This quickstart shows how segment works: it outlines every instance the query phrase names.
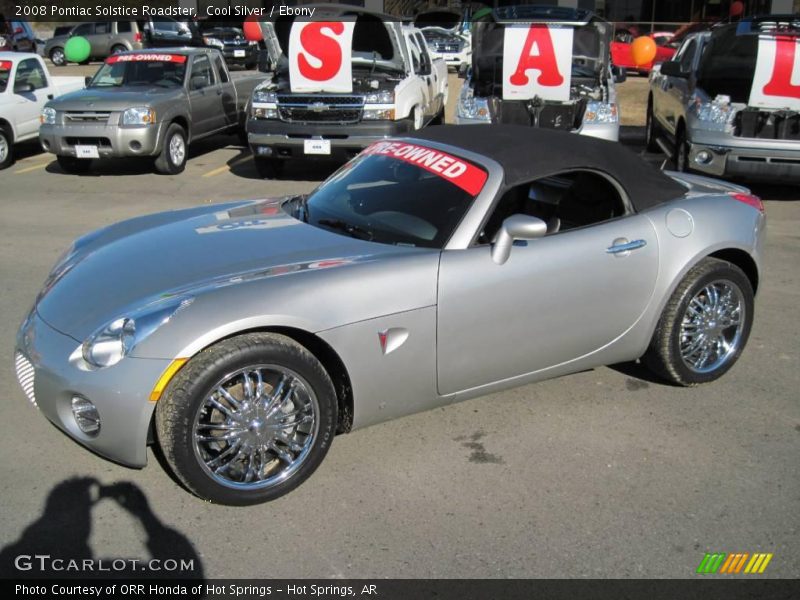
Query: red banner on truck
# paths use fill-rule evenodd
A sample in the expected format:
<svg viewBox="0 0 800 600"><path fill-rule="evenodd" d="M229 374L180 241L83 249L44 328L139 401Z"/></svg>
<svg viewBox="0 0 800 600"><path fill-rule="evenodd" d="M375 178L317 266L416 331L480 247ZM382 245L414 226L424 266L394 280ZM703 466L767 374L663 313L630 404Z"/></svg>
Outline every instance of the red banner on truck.
<svg viewBox="0 0 800 600"><path fill-rule="evenodd" d="M105 62L111 64L122 62L169 62L181 64L187 62L187 56L174 54L152 53L138 53L132 54L113 55L107 58Z"/></svg>

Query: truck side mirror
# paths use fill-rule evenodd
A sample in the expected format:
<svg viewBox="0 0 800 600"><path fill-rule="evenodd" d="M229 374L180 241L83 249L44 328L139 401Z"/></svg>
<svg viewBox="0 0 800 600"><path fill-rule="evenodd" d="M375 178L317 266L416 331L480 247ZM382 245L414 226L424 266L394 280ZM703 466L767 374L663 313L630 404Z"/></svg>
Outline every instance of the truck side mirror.
<svg viewBox="0 0 800 600"><path fill-rule="evenodd" d="M676 77L685 79L689 77L690 73L682 69L682 67L679 61L667 61L662 63L660 69L660 73L667 76Z"/></svg>
<svg viewBox="0 0 800 600"><path fill-rule="evenodd" d="M93 76L86 76L84 81L85 85L85 87L89 87L93 79Z"/></svg>
<svg viewBox="0 0 800 600"><path fill-rule="evenodd" d="M500 265L505 263L509 258L513 244L515 240L531 240L542 237L547 233L547 225L543 220L533 216L522 214L515 214L505 219L502 224L494 240L492 251L492 258L495 263Z"/></svg>
<svg viewBox="0 0 800 600"><path fill-rule="evenodd" d="M266 73L271 71L271 66L270 55L269 51L265 49L261 49L258 53L258 71Z"/></svg>

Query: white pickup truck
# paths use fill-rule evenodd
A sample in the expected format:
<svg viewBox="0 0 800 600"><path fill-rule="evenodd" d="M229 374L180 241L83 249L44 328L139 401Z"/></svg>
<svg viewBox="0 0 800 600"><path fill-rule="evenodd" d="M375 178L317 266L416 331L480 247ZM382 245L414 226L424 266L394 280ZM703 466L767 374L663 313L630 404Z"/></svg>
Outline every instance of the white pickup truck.
<svg viewBox="0 0 800 600"><path fill-rule="evenodd" d="M34 53L0 52L0 170L12 165L14 159L13 144L37 138L39 131L41 109L49 100L72 91L83 89L86 80L82 77L61 76L55 77L51 75L41 57Z"/></svg>
<svg viewBox="0 0 800 600"><path fill-rule="evenodd" d="M248 139L260 173L266 177L274 175L285 159L305 157L328 157L343 160L349 159L376 140L404 134L443 120L448 93L447 67L443 59L433 59L420 29L402 24L384 15L361 8L327 5L315 9L313 21L281 16L264 28L265 35L275 37L268 46L281 48L273 76L254 90L247 127Z"/></svg>

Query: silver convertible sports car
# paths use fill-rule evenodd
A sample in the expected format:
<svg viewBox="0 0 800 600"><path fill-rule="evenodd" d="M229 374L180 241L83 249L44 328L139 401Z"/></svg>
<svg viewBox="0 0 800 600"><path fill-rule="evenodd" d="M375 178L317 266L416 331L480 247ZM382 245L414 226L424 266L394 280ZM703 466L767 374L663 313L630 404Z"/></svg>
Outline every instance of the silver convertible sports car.
<svg viewBox="0 0 800 600"><path fill-rule="evenodd" d="M156 214L122 222L79 238L56 264L17 335L16 371L26 395L56 427L97 453L134 468L146 465L146 444L157 443L177 477L197 496L219 503L245 505L274 499L297 487L321 464L336 434L506 388L603 365L640 359L668 382L686 386L713 381L730 369L742 352L752 326L765 226L763 204L744 188L697 176L659 172L618 144L546 130L500 125L481 129L447 126L372 145L308 195L231 203Z"/></svg>

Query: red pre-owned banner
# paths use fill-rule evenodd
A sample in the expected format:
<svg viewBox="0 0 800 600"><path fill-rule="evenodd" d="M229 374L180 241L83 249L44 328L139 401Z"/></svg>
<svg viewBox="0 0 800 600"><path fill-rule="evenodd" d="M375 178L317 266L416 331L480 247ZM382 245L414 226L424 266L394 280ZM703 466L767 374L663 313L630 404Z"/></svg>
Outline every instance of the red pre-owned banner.
<svg viewBox="0 0 800 600"><path fill-rule="evenodd" d="M187 59L185 55L153 53L138 53L134 54L112 55L106 59L106 63L113 64L119 62L162 62L185 63Z"/></svg>
<svg viewBox="0 0 800 600"><path fill-rule="evenodd" d="M478 195L482 189L488 176L484 170L459 158L440 151L412 144L400 142L377 142L365 149L364 154L386 155L418 166L451 182L473 196Z"/></svg>
<svg viewBox="0 0 800 600"><path fill-rule="evenodd" d="M0 61L0 70L9 71L11 70L13 62L9 61Z"/></svg>

